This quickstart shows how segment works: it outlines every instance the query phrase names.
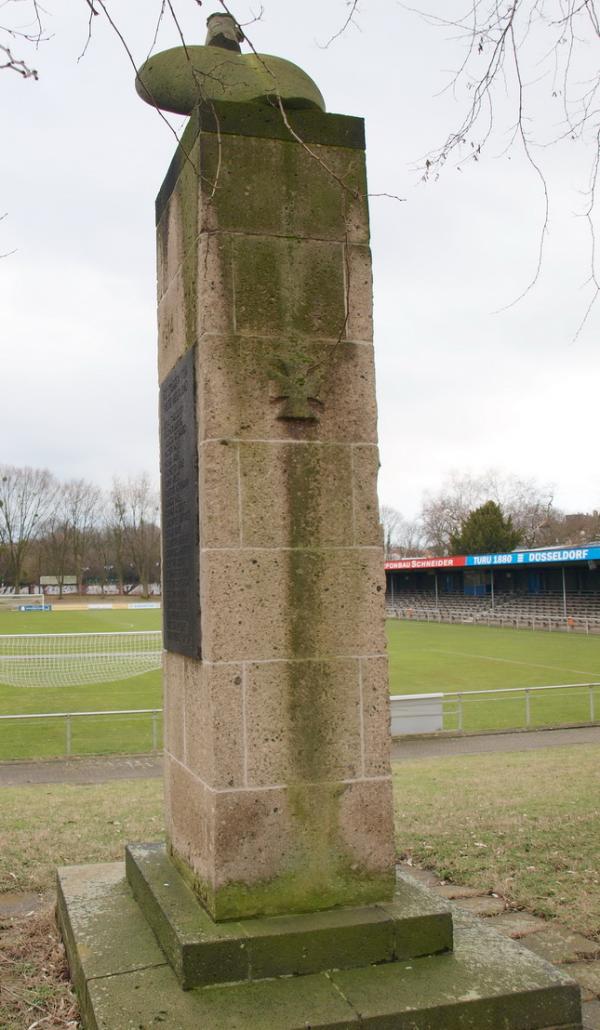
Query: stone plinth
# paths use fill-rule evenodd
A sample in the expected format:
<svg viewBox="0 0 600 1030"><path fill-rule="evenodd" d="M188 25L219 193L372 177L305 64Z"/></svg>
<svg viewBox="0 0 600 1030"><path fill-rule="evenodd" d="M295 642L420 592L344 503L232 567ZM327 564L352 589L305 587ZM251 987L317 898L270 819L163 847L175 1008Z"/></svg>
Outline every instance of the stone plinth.
<svg viewBox="0 0 600 1030"><path fill-rule="evenodd" d="M398 883L407 918L397 915L393 939L388 935L390 909L354 910L247 921L247 936L234 923L202 923L201 908L191 895L181 908L183 885L169 898L172 875L164 882L157 912L136 887L140 905L132 899L122 863L64 868L59 875L58 915L81 1008L83 1025L90 1030L122 1030L163 1025L171 1030L242 1030L299 1030L308 1026L325 1030L367 1027L377 1030L582 1030L579 989L573 981L537 956L482 925L480 919L454 911L454 950L423 955L425 943L438 952L445 903L427 898L428 892L404 875ZM272 975L274 960L284 969L293 965L301 975ZM397 958L371 964L384 946ZM353 930L363 924L362 967L360 937ZM180 989L191 980L205 985ZM414 935L414 922L420 923L423 933Z"/></svg>
<svg viewBox="0 0 600 1030"><path fill-rule="evenodd" d="M371 315L371 272L362 121L315 111L289 113L287 127L278 109L219 103L193 117L158 199L159 374L163 397L163 473L165 578L174 569L174 590L198 590L194 603L166 592L165 747L168 840L173 859L214 919L316 910L390 899L394 883L387 668L384 637L384 573L376 491L378 462ZM183 441L184 410L195 395L195 449ZM188 493L197 460L198 515L180 499ZM184 520L191 536L197 518L198 538L181 551L178 528Z"/></svg>

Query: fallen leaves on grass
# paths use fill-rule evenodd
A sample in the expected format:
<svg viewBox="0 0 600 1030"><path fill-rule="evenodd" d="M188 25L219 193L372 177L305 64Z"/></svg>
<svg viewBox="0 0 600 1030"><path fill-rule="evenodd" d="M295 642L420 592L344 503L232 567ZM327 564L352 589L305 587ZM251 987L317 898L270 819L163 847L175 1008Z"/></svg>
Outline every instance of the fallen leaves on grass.
<svg viewBox="0 0 600 1030"><path fill-rule="evenodd" d="M75 1030L79 1026L77 1002L71 988L64 950L57 929L53 909L48 908L30 916L0 923L0 1026L5 1030Z"/></svg>

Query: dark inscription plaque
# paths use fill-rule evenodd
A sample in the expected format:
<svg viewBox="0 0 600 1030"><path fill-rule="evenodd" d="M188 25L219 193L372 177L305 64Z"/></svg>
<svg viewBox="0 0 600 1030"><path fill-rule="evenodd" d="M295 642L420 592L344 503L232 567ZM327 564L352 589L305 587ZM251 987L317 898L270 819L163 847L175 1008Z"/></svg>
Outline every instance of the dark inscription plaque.
<svg viewBox="0 0 600 1030"><path fill-rule="evenodd" d="M194 362L196 350L193 346L178 362L162 383L160 390L160 439L161 463L162 531L163 625L164 646L167 650L194 657L200 657L199 545L198 476Z"/></svg>

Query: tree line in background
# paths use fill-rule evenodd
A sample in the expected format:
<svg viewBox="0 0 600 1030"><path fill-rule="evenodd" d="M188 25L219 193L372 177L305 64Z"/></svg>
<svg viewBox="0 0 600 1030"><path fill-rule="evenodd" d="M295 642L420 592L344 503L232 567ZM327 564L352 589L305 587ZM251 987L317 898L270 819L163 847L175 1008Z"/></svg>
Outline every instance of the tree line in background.
<svg viewBox="0 0 600 1030"><path fill-rule="evenodd" d="M0 586L19 589L40 585L42 577L54 576L59 594L74 576L79 593L90 587L128 592L139 586L146 596L152 584L160 583L159 493L145 472L125 480L116 478L108 492L83 479L60 481L46 469L0 465ZM479 475L454 475L435 492L426 492L418 519L406 520L397 509L383 504L381 511L386 556L441 555L511 551L515 546L534 547L575 544L600 538L600 512L567 514L554 507L552 490L531 481L489 472Z"/></svg>
<svg viewBox="0 0 600 1030"><path fill-rule="evenodd" d="M39 584L43 576L54 576L60 595L70 577L75 577L78 591L94 586L103 590L110 586L125 594L140 586L144 595L149 593L151 584L160 582L159 494L145 473L123 480L115 478L111 490L106 492L84 479L74 479L62 482L46 469L0 465L0 581L4 587L19 589Z"/></svg>
<svg viewBox="0 0 600 1030"><path fill-rule="evenodd" d="M425 553L435 556L471 553L507 552L518 546L529 548L559 545L573 545L600 538L600 512L567 514L554 506L553 490L534 481L489 471L479 475L453 475L435 492L426 492L419 516L413 520L406 519L397 509L383 504L381 511L386 556L412 556Z"/></svg>

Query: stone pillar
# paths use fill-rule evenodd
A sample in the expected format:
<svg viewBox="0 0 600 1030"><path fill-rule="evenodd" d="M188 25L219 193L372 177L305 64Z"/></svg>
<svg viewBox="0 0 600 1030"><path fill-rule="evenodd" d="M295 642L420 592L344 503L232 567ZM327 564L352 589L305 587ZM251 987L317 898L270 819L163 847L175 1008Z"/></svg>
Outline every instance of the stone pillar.
<svg viewBox="0 0 600 1030"><path fill-rule="evenodd" d="M306 911L388 899L394 891L394 872L383 558L376 492L378 461L372 337L371 271L362 120L314 111L281 112L265 104L216 103L194 114L157 200L159 325L165 586L165 757L167 832L172 858L215 920L272 913Z"/></svg>

